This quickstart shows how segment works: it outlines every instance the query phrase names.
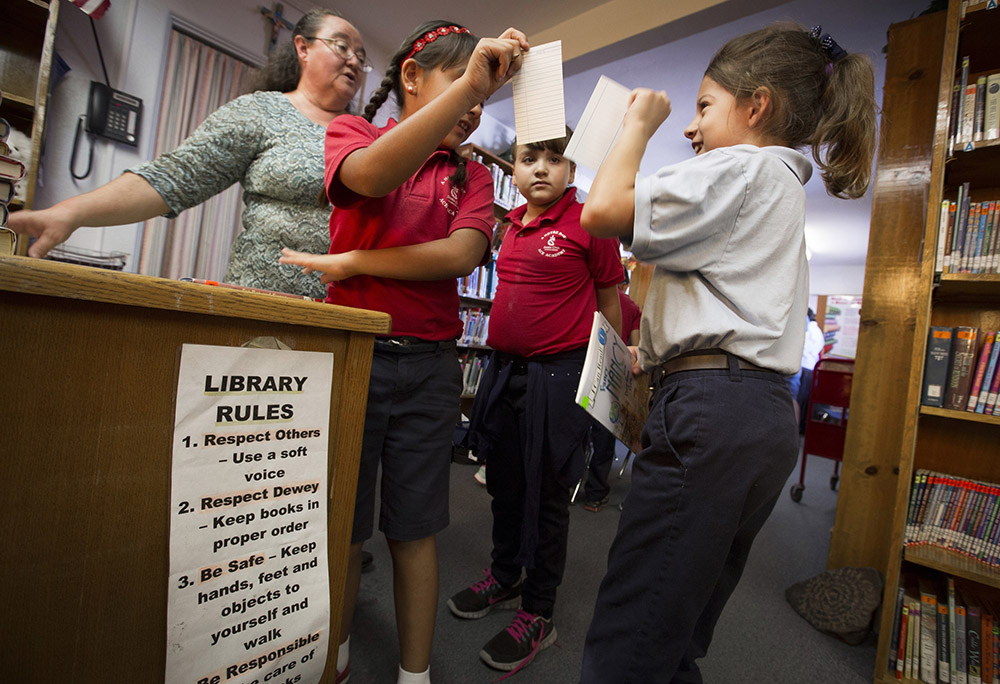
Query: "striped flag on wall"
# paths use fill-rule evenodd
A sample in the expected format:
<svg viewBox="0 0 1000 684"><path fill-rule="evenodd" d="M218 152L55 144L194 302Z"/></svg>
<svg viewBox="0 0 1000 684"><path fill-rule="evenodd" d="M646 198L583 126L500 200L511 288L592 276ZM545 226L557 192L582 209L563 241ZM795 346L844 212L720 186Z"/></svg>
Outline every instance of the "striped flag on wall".
<svg viewBox="0 0 1000 684"><path fill-rule="evenodd" d="M110 6L110 0L71 0L72 4L76 6L95 19L100 19Z"/></svg>

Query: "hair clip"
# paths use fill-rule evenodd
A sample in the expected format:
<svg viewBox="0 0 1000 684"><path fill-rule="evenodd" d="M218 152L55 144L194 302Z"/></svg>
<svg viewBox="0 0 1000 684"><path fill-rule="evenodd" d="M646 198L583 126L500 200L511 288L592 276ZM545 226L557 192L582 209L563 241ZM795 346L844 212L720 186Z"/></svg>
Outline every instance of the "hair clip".
<svg viewBox="0 0 1000 684"><path fill-rule="evenodd" d="M810 34L811 37L818 42L820 48L829 59L831 63L836 63L848 55L847 51L842 48L828 33L822 33L822 28L819 24L812 27Z"/></svg>
<svg viewBox="0 0 1000 684"><path fill-rule="evenodd" d="M422 50L427 44L432 43L439 37L444 37L451 33L460 34L468 34L471 32L466 28L453 25L451 26L443 26L427 33L413 43L413 47L402 61L410 58L414 55Z"/></svg>

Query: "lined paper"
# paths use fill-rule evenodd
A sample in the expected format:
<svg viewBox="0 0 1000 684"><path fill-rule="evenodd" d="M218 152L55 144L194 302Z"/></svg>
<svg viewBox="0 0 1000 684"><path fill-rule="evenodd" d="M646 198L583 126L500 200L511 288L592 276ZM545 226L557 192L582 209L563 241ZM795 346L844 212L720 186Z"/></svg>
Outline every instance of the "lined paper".
<svg viewBox="0 0 1000 684"><path fill-rule="evenodd" d="M631 90L607 77L602 75L588 102L578 125L566 148L564 156L581 165L597 171L621 134L625 114L627 110Z"/></svg>
<svg viewBox="0 0 1000 684"><path fill-rule="evenodd" d="M523 144L565 137L565 117L561 41L553 41L522 52L523 66L512 80L517 144Z"/></svg>

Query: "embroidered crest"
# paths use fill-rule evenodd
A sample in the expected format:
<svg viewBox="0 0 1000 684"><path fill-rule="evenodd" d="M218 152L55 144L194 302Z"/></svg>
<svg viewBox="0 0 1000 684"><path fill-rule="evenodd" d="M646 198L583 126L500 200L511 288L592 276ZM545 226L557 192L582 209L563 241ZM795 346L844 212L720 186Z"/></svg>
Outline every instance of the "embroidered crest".
<svg viewBox="0 0 1000 684"><path fill-rule="evenodd" d="M452 185L449 180L446 178L440 181L440 185L448 186L445 196L440 197L438 200L448 213L452 217L456 216L463 189Z"/></svg>
<svg viewBox="0 0 1000 684"><path fill-rule="evenodd" d="M560 256L566 252L565 248L561 246L557 243L557 238L567 239L566 235L560 231L556 230L551 230L541 235L542 246L538 250L541 255L545 257L556 257Z"/></svg>

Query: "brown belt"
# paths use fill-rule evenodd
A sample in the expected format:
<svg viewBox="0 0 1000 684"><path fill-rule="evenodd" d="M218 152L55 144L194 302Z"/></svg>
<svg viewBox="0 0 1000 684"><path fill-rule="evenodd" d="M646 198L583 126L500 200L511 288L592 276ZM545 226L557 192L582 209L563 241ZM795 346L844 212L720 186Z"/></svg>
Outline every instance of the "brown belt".
<svg viewBox="0 0 1000 684"><path fill-rule="evenodd" d="M702 353L690 353L671 359L660 366L661 376L664 376L683 371L711 369L729 369L729 355L721 351L706 351ZM763 371L770 371L764 368L738 357L734 357L740 370Z"/></svg>

